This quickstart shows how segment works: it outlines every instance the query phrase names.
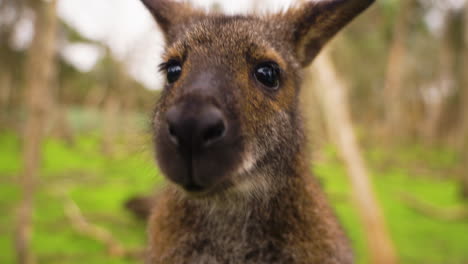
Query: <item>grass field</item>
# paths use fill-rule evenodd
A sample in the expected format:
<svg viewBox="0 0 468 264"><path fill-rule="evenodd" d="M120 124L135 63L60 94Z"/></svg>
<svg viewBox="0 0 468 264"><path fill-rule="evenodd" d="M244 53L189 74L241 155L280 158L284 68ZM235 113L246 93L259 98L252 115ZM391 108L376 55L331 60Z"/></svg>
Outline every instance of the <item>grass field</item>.
<svg viewBox="0 0 468 264"><path fill-rule="evenodd" d="M88 263L137 263L133 259L109 258L103 245L74 231L64 213L64 197L71 197L81 209L85 217L92 223L110 230L116 238L129 248L142 248L145 242L145 225L132 217L122 206L125 200L135 194L148 193L161 184L163 180L154 166L149 146L120 147L113 156L103 156L98 136L87 136L77 137L73 147L54 139L48 139L45 144L43 164L35 203L33 247L40 263ZM366 151L376 189L402 263L407 264L464 264L468 263L468 221L442 221L415 212L399 199L401 193L407 193L442 208L451 208L462 204L457 198L457 186L452 174L457 165L457 156L447 150L408 147L391 153L376 150ZM19 137L11 133L1 132L0 140L0 263L14 263L14 249L12 244L15 209L19 196L17 176L21 168ZM368 263L363 237L363 230L352 204L352 199L344 170L331 147L315 163L313 168L329 195L353 243L359 263Z"/></svg>

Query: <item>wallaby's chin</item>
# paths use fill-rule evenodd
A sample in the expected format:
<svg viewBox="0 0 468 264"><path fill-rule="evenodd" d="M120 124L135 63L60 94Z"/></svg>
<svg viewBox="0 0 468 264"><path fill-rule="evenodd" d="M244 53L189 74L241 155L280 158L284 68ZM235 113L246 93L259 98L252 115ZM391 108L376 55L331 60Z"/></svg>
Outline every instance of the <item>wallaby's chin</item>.
<svg viewBox="0 0 468 264"><path fill-rule="evenodd" d="M242 140L238 140L229 144L217 146L192 156L192 160L187 161L180 152L180 150L174 147L163 138L156 139L157 158L160 167L165 177L181 191L186 196L192 199L202 199L213 197L217 197L222 200L234 198L237 199L258 196L267 190L267 181L264 173L256 165L257 161L257 157L250 152Z"/></svg>

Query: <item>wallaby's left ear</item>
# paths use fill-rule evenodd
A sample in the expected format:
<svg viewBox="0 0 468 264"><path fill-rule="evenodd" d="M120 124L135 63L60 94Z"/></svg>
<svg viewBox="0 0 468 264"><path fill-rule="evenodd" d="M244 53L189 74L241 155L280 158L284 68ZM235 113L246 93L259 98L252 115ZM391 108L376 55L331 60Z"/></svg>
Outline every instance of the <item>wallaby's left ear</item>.
<svg viewBox="0 0 468 264"><path fill-rule="evenodd" d="M200 11L192 8L185 2L180 2L172 0L141 0L142 2L151 13L162 30L166 39L170 42L177 35L177 31L183 30L183 24L204 14Z"/></svg>
<svg viewBox="0 0 468 264"><path fill-rule="evenodd" d="M376 0L317 0L315 1L309 1L296 8L291 9L281 16L281 19L285 19L288 23L292 25L292 34L291 38L295 47L297 55L303 67L309 65L317 55L323 46L338 32L358 15L370 6Z"/></svg>

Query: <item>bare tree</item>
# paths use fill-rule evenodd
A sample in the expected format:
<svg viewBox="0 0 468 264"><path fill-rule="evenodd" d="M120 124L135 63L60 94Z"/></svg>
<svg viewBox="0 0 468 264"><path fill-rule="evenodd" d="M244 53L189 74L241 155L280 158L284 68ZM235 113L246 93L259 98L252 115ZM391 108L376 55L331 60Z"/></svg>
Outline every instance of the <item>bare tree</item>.
<svg viewBox="0 0 468 264"><path fill-rule="evenodd" d="M462 68L467 69L468 67L468 0L465 4L464 21L464 51L463 58L464 56ZM468 75L464 73L463 78L463 85L464 103L462 104L463 110L462 108L462 113L468 113ZM468 115L465 116L464 124L463 135L468 138Z"/></svg>
<svg viewBox="0 0 468 264"><path fill-rule="evenodd" d="M370 251L371 259L371 263L378 264L396 264L397 260L392 242L386 227L383 215L376 199L368 172L357 141L351 119L349 107L349 101L344 82L339 78L334 65L328 53L325 52L316 60L314 70L317 82L314 86L317 97L322 107L324 116L331 139L335 142L339 153L345 164L351 183L354 197L366 234L367 244Z"/></svg>
<svg viewBox="0 0 468 264"><path fill-rule="evenodd" d="M8 110L11 102L10 101L14 93L13 84L14 86L14 80L12 72L12 67L15 63L15 57L11 55L9 39L12 37L16 25L21 16L22 10L22 5L20 1L4 0L0 2L0 17L4 19L0 23L0 96L0 124L9 119Z"/></svg>
<svg viewBox="0 0 468 264"><path fill-rule="evenodd" d="M121 108L121 102L118 96L115 91L110 90L105 100L104 107L103 112L104 110L103 121L103 138L102 136L103 142L103 152L107 155L112 155L114 152L116 143L117 135L119 128L118 121L119 123L119 116Z"/></svg>
<svg viewBox="0 0 468 264"><path fill-rule="evenodd" d="M20 179L22 198L19 206L17 224L15 236L16 241L17 259L19 264L27 264L34 263L33 257L30 247L30 240L32 232L32 217L35 183L37 179L40 162L41 152L41 146L43 135L44 125L48 118L48 100L50 100L50 85L55 73L56 33L57 29L56 0L49 1L35 1L32 3L36 14L34 39L31 44L25 69L25 95L24 99L27 116L23 131L23 171Z"/></svg>
<svg viewBox="0 0 468 264"><path fill-rule="evenodd" d="M12 81L13 81L10 73L3 69L0 73L0 123L6 120L7 118L7 112L9 104L12 91Z"/></svg>
<svg viewBox="0 0 468 264"><path fill-rule="evenodd" d="M121 123L123 111L122 107L126 96L123 92L126 85L126 74L122 67L121 62L115 60L112 56L111 48L107 48L107 52L103 72L103 79L105 83L106 94L104 99L103 112L103 131L102 140L103 152L109 155L114 152L116 141L121 130Z"/></svg>
<svg viewBox="0 0 468 264"><path fill-rule="evenodd" d="M455 33L454 28L458 27L458 17L455 11L447 10L445 16L445 21L443 31L441 35L441 40L440 51L438 55L439 59L439 69L436 84L432 89L431 95L426 104L426 117L425 124L423 127L423 133L429 143L433 143L440 137L440 129L444 116L444 109L445 111L449 102L446 92L451 91L455 88L457 77L455 68L456 68L457 46Z"/></svg>
<svg viewBox="0 0 468 264"><path fill-rule="evenodd" d="M300 98L301 102L300 105L303 109L301 110L304 116L305 120L307 120L305 130L310 139L308 143L311 153L314 158L319 157L322 152L324 146L329 143L327 137L327 129L325 125L325 121L323 119L323 113L319 107L310 107L319 105L319 101L315 92L314 89L310 89L314 84L316 82L314 74L311 72L305 72L304 75L303 85L304 89L301 90Z"/></svg>
<svg viewBox="0 0 468 264"><path fill-rule="evenodd" d="M403 0L399 2L400 7L395 22L393 32L393 38L388 57L386 78L384 86L384 93L383 95L385 99L384 103L385 127L386 133L391 134L396 127L400 132L402 128L401 122L403 117L402 112L404 108L403 91L403 83L405 58L407 51L406 42L408 34L409 22L409 18L411 14L411 8L414 3L414 0Z"/></svg>
<svg viewBox="0 0 468 264"><path fill-rule="evenodd" d="M461 119L461 127L459 130L460 146L462 146L462 154L463 160L461 181L462 197L468 200L468 77L466 73L462 73L462 80L461 91L462 95L460 107ZM461 65L464 70L468 69L468 1L465 2L464 23L464 37L463 58L462 65Z"/></svg>

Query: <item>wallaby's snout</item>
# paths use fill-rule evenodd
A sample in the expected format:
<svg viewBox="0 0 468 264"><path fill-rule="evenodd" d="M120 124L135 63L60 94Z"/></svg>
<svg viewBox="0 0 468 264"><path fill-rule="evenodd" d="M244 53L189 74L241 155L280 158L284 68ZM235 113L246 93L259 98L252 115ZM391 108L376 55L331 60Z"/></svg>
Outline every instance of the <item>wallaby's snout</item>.
<svg viewBox="0 0 468 264"><path fill-rule="evenodd" d="M219 89L215 88L205 89L199 89L197 85L188 85L180 88L188 92L172 102L162 114L162 123L159 128L157 143L158 158L162 168L169 179L190 193L201 194L214 192L225 187L223 183L238 165L242 148L239 123L232 115L228 115L228 110L215 96Z"/></svg>
<svg viewBox="0 0 468 264"><path fill-rule="evenodd" d="M227 125L223 114L219 108L209 104L193 105L189 102L183 102L170 108L166 114L167 123L170 140L183 152L191 152L194 156L198 152L208 149L212 145L221 142L225 135L227 130Z"/></svg>
<svg viewBox="0 0 468 264"><path fill-rule="evenodd" d="M173 177L173 181L180 185L188 191L193 192L205 191L210 188L219 180L213 176L200 174L213 168L213 164L204 162L208 159L215 153L225 153L231 151L229 142L229 138L233 137L233 133L228 133L229 125L221 109L210 103L203 100L194 100L191 96L184 100L170 107L166 113L167 140L176 154L181 157L181 162L179 166L186 169L177 177Z"/></svg>

